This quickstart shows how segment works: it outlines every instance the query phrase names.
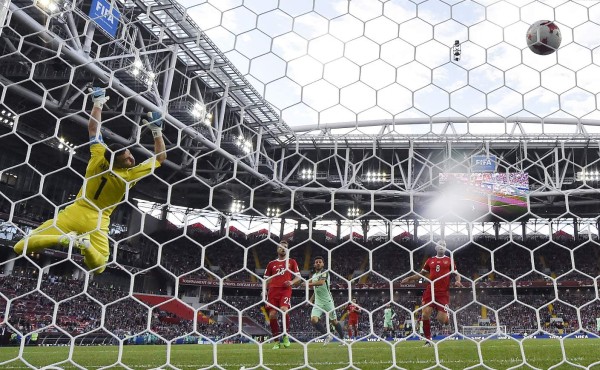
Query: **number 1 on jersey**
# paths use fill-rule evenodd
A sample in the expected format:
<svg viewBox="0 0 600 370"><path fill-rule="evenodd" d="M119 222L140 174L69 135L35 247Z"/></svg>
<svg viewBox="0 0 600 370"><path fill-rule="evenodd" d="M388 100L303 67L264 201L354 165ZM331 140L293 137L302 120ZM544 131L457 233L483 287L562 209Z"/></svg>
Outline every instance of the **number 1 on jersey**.
<svg viewBox="0 0 600 370"><path fill-rule="evenodd" d="M104 187L107 182L107 178L103 177L101 177L101 182L96 192L95 191L94 198L92 199L96 200L98 199Z"/></svg>

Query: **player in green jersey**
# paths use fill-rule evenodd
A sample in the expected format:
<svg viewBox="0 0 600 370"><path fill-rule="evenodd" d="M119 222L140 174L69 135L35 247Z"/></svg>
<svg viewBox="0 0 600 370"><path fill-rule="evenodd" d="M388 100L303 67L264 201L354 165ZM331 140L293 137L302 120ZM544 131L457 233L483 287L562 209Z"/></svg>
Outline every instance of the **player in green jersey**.
<svg viewBox="0 0 600 370"><path fill-rule="evenodd" d="M314 292L310 298L310 302L314 304L311 313L311 324L323 335L327 334L327 328L319 321L320 317L324 314L328 316L330 324L332 324L336 331L340 340L343 344L343 330L341 325L337 320L337 316L335 310L335 306L332 295L330 291L330 279L329 272L324 267L324 258L320 256L314 257L314 273L308 281L308 286L313 288ZM331 334L326 337L324 345L326 345L332 340Z"/></svg>
<svg viewBox="0 0 600 370"><path fill-rule="evenodd" d="M396 315L393 311L389 302L384 310L384 337L388 337L393 338L395 333L394 332L393 320Z"/></svg>

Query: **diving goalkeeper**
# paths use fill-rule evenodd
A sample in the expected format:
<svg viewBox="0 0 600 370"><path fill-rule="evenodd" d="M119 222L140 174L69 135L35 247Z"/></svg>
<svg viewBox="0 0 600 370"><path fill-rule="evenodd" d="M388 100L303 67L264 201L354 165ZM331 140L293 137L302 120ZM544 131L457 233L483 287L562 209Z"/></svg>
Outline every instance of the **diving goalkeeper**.
<svg viewBox="0 0 600 370"><path fill-rule="evenodd" d="M103 88L90 89L93 105L88 126L91 156L86 169L84 183L77 196L75 202L59 212L55 219L48 220L34 230L15 245L14 250L17 254L36 252L49 247L60 245L67 247L71 244L80 249L85 265L97 275L103 272L109 257L108 232L111 214L124 197L128 188L132 187L139 180L149 174L163 163L167 156L164 141L162 137L162 122L159 112L149 112L143 122L152 132L154 139L154 156L137 165L131 152L121 144L111 144L107 149L100 132L101 115L104 104L109 100Z"/></svg>

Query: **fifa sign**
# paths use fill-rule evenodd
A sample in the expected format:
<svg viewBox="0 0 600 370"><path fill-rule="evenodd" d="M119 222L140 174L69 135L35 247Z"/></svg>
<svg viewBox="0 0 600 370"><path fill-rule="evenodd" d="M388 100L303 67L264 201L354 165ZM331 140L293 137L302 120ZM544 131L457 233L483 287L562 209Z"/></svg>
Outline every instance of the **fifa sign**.
<svg viewBox="0 0 600 370"><path fill-rule="evenodd" d="M120 11L107 0L93 0L91 6L89 13L90 18L106 32L113 37L117 36L116 35L121 17Z"/></svg>
<svg viewBox="0 0 600 370"><path fill-rule="evenodd" d="M496 172L497 157L494 155L484 156L486 155L481 155L477 156L473 156L471 159L471 172Z"/></svg>

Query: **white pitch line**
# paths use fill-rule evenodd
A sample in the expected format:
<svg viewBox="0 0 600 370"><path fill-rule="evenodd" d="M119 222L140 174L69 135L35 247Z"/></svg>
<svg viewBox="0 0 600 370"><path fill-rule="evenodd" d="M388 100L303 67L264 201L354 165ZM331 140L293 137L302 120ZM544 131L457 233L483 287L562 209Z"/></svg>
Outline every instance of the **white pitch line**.
<svg viewBox="0 0 600 370"><path fill-rule="evenodd" d="M438 363L432 360L427 360L412 360L396 361L396 364L407 364L411 365L422 364L453 364L470 363L473 361L463 360L443 360ZM383 361L361 360L352 362L353 365L392 365L392 361ZM524 361L520 358L510 358L508 359L491 359L483 363L514 364ZM260 366L276 367L279 366L300 366L305 362L291 362L279 363L263 362ZM349 365L348 361L323 361L317 362L309 361L308 365ZM244 366L249 367L258 366L260 364L237 363L220 363L221 366L234 366L239 367ZM143 364L129 365L126 366L133 368L151 368L157 364ZM28 369L24 366L6 366L2 369ZM536 362L547 361L547 358L532 358L525 362L533 361ZM177 365L178 368L198 368L199 365ZM568 358L569 361L580 361L584 359L583 357ZM99 368L107 366L105 365L94 365L90 366L86 366L86 368ZM211 364L205 364L208 366Z"/></svg>

